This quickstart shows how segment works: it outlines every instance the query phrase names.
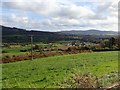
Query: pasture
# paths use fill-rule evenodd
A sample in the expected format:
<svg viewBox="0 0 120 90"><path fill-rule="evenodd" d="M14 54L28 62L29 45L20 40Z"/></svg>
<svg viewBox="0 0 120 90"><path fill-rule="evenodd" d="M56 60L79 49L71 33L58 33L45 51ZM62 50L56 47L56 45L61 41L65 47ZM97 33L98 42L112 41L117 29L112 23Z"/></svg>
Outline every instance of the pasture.
<svg viewBox="0 0 120 90"><path fill-rule="evenodd" d="M8 63L2 64L2 74L3 88L57 88L62 87L66 88L71 86L65 85L68 83L63 83L62 86L60 84L66 80L68 80L76 73L83 73L81 74L89 73L101 79L101 81L100 81L102 86L108 85L112 83L117 81L118 77L117 78L118 68L118 51L111 51L107 52L101 52L83 53L70 55L56 56L49 57L45 58L34 59L33 61L27 60L29 61L23 61L11 63ZM113 76L107 79L106 76L107 75L111 75Z"/></svg>

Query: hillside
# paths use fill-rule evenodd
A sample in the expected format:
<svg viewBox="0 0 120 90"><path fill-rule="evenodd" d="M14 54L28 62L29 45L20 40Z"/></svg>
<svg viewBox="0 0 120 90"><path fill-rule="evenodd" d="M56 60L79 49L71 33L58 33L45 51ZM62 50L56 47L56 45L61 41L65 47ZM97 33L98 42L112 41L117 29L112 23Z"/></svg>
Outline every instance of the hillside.
<svg viewBox="0 0 120 90"><path fill-rule="evenodd" d="M38 31L31 30L31 31L26 30L13 27L14 28L9 27L1 26L0 27L2 27L2 38L3 42L5 42L10 43L8 42L13 43L19 43L30 42L30 36L33 35L34 42L52 42L53 41L65 39L65 35L62 35L54 32L50 32Z"/></svg>
<svg viewBox="0 0 120 90"><path fill-rule="evenodd" d="M102 38L107 38L111 37L118 34L116 33L118 32L108 31L103 31L95 30L79 31L68 31L54 32L40 31L30 30L30 31L18 28L12 27L10 27L0 26L0 29L2 29L2 42L5 43L26 43L30 42L30 36L33 35L33 38L34 42L42 42L46 43L51 42L62 41L77 40L84 41L82 42L90 41L90 42L94 40L98 40Z"/></svg>
<svg viewBox="0 0 120 90"><path fill-rule="evenodd" d="M80 31L82 30L75 31L77 30L65 31L61 31L60 33L68 35L117 35L118 33L119 32L109 31L105 31L90 29L92 30L88 30Z"/></svg>

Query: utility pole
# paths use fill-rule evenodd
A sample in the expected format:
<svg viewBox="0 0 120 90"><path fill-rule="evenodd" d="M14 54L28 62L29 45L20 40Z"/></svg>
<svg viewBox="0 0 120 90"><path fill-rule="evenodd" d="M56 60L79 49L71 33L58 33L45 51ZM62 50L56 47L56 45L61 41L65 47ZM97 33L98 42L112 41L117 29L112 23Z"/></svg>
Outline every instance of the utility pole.
<svg viewBox="0 0 120 90"><path fill-rule="evenodd" d="M33 60L33 35L31 35L31 60Z"/></svg>

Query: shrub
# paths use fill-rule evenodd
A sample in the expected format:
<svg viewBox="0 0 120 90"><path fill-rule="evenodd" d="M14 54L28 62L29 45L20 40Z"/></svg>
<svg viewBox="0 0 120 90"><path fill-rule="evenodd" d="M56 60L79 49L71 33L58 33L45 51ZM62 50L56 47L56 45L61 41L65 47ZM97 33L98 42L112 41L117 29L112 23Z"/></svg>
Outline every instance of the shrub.
<svg viewBox="0 0 120 90"><path fill-rule="evenodd" d="M12 56L15 57L15 55Z"/></svg>
<svg viewBox="0 0 120 90"><path fill-rule="evenodd" d="M10 46L10 44L6 44L3 46L9 48Z"/></svg>
<svg viewBox="0 0 120 90"><path fill-rule="evenodd" d="M83 88L96 88L96 87L97 82L96 84L96 78L89 74L85 74L83 75L79 74L75 74L75 76L73 78L76 84L76 87Z"/></svg>
<svg viewBox="0 0 120 90"><path fill-rule="evenodd" d="M12 58L8 55L5 55L3 58L4 60Z"/></svg>
<svg viewBox="0 0 120 90"><path fill-rule="evenodd" d="M84 75L76 73L75 75L74 73L74 77L73 75L69 80L65 80L64 82L57 84L60 86L64 88L64 87L71 88L97 88L98 87L96 77L95 77L90 74L84 74Z"/></svg>
<svg viewBox="0 0 120 90"><path fill-rule="evenodd" d="M27 52L26 48L25 50L20 50L20 52Z"/></svg>
<svg viewBox="0 0 120 90"><path fill-rule="evenodd" d="M2 53L9 53L7 51L3 50L2 49Z"/></svg>

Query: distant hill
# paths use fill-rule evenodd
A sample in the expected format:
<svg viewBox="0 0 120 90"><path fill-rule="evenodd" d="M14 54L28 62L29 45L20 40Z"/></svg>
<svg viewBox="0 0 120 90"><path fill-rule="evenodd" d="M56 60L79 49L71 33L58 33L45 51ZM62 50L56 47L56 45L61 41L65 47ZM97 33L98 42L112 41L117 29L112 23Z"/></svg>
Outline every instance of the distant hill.
<svg viewBox="0 0 120 90"><path fill-rule="evenodd" d="M118 33L119 32L109 31L105 31L90 29L92 30L86 30L82 31L78 30L80 31L77 30L65 31L58 32L60 33L68 35L117 35Z"/></svg>
<svg viewBox="0 0 120 90"><path fill-rule="evenodd" d="M46 42L44 43L59 41L64 41L75 40L86 41L90 41L97 40L101 38L107 38L112 36L110 35L117 35L117 32L109 31L103 31L95 30L79 31L69 31L53 32L37 31L33 30L29 31L27 30L14 27L10 27L2 26L0 24L0 28L2 31L2 42L5 43L26 43L30 42L30 36L33 35L33 41L36 42Z"/></svg>
<svg viewBox="0 0 120 90"><path fill-rule="evenodd" d="M64 37L66 36L65 35L61 35L61 34L55 32L51 32L37 31L32 30L30 31L26 30L13 27L13 28L10 27L0 26L0 29L2 29L2 40L3 42L12 43L24 43L22 42L26 43L30 42L30 36L33 35L34 42L50 42L64 39L68 39Z"/></svg>
<svg viewBox="0 0 120 90"><path fill-rule="evenodd" d="M11 28L13 27L9 27L1 26L0 27L2 27L2 34L5 35L36 35L49 34L56 34L53 32L49 32L39 31L31 30L29 31L24 29L20 29L15 27Z"/></svg>

